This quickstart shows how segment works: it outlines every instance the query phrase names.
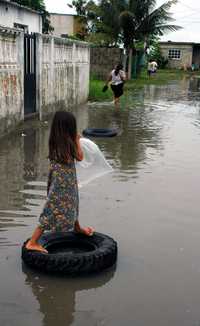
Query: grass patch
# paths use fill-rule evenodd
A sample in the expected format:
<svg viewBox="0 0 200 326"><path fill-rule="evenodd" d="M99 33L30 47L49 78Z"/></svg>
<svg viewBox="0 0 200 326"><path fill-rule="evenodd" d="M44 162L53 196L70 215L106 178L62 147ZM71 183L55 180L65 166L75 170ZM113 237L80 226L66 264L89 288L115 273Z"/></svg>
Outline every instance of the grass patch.
<svg viewBox="0 0 200 326"><path fill-rule="evenodd" d="M104 84L105 86L105 81L98 80L92 79L90 80L89 97L89 101L105 101L112 100L113 96L112 97L112 92L110 88L105 92L102 91Z"/></svg>
<svg viewBox="0 0 200 326"><path fill-rule="evenodd" d="M142 70L140 77L137 78L126 82L125 84L124 91L130 91L138 89L144 87L144 85L161 85L166 84L171 80L179 80L183 78L184 77L188 77L195 75L200 75L200 73L198 72L186 72L182 70L164 69L163 70L159 69L157 73L154 75L150 77L147 74L146 70ZM105 81L97 80L94 76L90 79L89 100L90 101L111 101L113 98L112 92L110 88L105 92L102 92L102 89L105 84Z"/></svg>

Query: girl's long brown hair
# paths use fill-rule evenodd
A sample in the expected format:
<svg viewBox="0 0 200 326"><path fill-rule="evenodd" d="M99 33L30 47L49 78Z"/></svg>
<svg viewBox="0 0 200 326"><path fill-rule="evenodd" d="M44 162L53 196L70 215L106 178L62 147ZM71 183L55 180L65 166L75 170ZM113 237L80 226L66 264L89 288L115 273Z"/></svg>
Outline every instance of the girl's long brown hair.
<svg viewBox="0 0 200 326"><path fill-rule="evenodd" d="M76 158L77 154L77 147L76 143L77 131L76 119L72 113L64 111L57 111L54 116L52 123L51 128L49 139L49 157L50 161L55 161L61 163L66 163Z"/></svg>

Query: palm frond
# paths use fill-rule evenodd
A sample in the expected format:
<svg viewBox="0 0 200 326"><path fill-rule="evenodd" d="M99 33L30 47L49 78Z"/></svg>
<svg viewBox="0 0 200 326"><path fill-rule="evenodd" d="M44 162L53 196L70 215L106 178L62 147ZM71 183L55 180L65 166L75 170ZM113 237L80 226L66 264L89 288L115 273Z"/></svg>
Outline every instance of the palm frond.
<svg viewBox="0 0 200 326"><path fill-rule="evenodd" d="M172 14L168 11L171 7L173 4L177 3L177 0L171 0L164 3L164 4L157 8L153 11L147 16L142 19L138 24L136 28L136 34L141 36L142 34L144 35L148 35L152 34L157 35L162 35L165 33L163 32L172 31L176 31L182 28L181 26L168 24L170 23L168 22L173 22L175 18L172 18Z"/></svg>
<svg viewBox="0 0 200 326"><path fill-rule="evenodd" d="M178 31L179 30L183 28L177 25L161 25L159 26L158 24L157 28L159 31L160 32L159 35L164 35L165 33Z"/></svg>

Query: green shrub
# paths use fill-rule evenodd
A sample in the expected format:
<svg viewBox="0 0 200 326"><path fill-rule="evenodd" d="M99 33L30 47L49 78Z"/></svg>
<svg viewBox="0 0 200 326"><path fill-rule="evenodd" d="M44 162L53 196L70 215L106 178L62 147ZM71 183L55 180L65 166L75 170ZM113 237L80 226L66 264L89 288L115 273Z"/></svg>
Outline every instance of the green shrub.
<svg viewBox="0 0 200 326"><path fill-rule="evenodd" d="M112 100L112 90L111 92L110 88L105 92L102 91L103 87L105 84L105 82L103 81L92 79L90 79L89 97L89 100L92 101L101 101Z"/></svg>

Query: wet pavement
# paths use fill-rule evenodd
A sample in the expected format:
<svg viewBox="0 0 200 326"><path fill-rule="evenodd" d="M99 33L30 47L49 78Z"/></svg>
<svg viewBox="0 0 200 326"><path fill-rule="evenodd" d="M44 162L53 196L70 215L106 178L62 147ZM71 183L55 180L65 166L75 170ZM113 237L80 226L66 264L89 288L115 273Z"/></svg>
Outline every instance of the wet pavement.
<svg viewBox="0 0 200 326"><path fill-rule="evenodd" d="M122 326L200 326L200 303L200 229L199 206L200 182L200 78L188 78L178 81L171 81L166 85L149 85L140 90L129 92L121 110L117 113L111 103L95 103L76 109L79 131L87 127L118 128L118 137L95 140L113 168L113 172L95 180L80 189L80 222L84 225L91 225L98 231L112 236L118 243L119 252L117 266L106 272L95 276L80 278L50 277L28 269L21 261L21 246L24 240L30 236L37 222L45 197L45 184L48 172L47 149L50 121L42 122L25 122L27 126L0 140L0 273L1 281L0 304L0 326L64 326Z"/></svg>

